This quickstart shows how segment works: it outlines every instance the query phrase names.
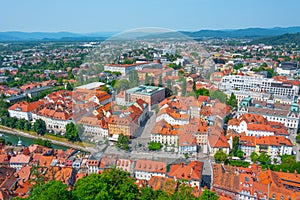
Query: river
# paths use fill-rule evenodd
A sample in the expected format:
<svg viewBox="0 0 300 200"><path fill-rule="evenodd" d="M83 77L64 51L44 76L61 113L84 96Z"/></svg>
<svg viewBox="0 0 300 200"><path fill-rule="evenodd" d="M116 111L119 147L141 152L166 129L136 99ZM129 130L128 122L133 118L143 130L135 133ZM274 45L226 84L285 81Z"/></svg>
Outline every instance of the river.
<svg viewBox="0 0 300 200"><path fill-rule="evenodd" d="M5 140L6 141L8 141L12 143L13 145L17 145L17 144L19 140L19 137L22 142L24 146L29 146L34 143L34 140L33 139L20 136L18 136L10 134L4 133L0 133ZM61 149L66 150L67 148L68 147L52 144L52 147L55 149Z"/></svg>

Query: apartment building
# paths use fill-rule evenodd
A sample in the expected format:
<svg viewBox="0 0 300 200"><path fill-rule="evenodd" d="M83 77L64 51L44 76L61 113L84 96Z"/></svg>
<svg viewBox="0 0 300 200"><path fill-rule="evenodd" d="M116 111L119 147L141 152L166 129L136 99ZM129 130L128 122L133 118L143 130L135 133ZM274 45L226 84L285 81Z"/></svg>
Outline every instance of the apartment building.
<svg viewBox="0 0 300 200"><path fill-rule="evenodd" d="M167 169L167 165L165 162L161 162L157 161L148 160L140 159L142 160L137 160L134 169L134 177L139 180L145 180L149 181L153 176L165 177L166 175Z"/></svg>
<svg viewBox="0 0 300 200"><path fill-rule="evenodd" d="M126 90L125 93L125 100L127 103L136 101L137 99L141 99L146 102L149 106L149 109L151 109L151 105L152 106L160 102L165 99L165 88L161 87L151 86L147 86L142 85Z"/></svg>
<svg viewBox="0 0 300 200"><path fill-rule="evenodd" d="M272 136L274 135L279 136L283 136L288 137L289 135L288 131L284 124L280 122L276 122L270 121L266 118L261 115L257 114L247 114L249 113L241 115L239 118L236 118L229 120L228 125L228 130L233 130L239 134L243 133L247 136L253 136L257 137L262 136Z"/></svg>
<svg viewBox="0 0 300 200"><path fill-rule="evenodd" d="M149 62L141 62L143 63L126 64L108 64L104 65L104 70L107 71L115 72L119 72L124 76L128 75L131 71L139 69L143 69L143 67L149 66Z"/></svg>
<svg viewBox="0 0 300 200"><path fill-rule="evenodd" d="M77 123L82 125L84 129L83 135L84 134L95 136L99 136L103 138L109 137L108 136L108 123L106 118L98 119L97 117L93 116L84 116L80 118L80 119Z"/></svg>
<svg viewBox="0 0 300 200"><path fill-rule="evenodd" d="M218 86L221 91L229 91L227 90L235 91L233 90L242 91L250 91L262 93L266 93L278 95L287 96L293 99L293 98L299 94L299 85L295 85L277 80L265 78L250 76L233 75L229 75L222 78L222 79Z"/></svg>
<svg viewBox="0 0 300 200"><path fill-rule="evenodd" d="M164 120L162 120L158 122L157 121L153 128L151 134L151 138L150 140L154 142L158 142L162 144L164 144L168 146L178 146L178 132L180 128L181 127L177 125L173 126Z"/></svg>
<svg viewBox="0 0 300 200"><path fill-rule="evenodd" d="M30 103L26 102L27 101L23 101L18 103L17 103L8 108L9 116L11 117L15 117L19 119L25 119L29 121L33 120L32 119L32 111L39 109L44 104L42 101L38 101Z"/></svg>
<svg viewBox="0 0 300 200"><path fill-rule="evenodd" d="M271 95L267 101L259 101L255 100L250 97L244 98L239 105L238 110L238 116L240 116L245 113L262 115L264 117L269 121L281 123L285 125L291 133L292 132L297 132L299 125L300 116L299 113L299 107L298 103L286 104L275 102Z"/></svg>

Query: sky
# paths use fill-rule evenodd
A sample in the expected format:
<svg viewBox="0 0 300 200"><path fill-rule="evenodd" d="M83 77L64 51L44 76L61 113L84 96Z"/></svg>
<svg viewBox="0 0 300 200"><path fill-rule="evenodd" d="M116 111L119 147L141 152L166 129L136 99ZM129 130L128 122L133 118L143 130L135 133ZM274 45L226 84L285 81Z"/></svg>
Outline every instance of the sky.
<svg viewBox="0 0 300 200"><path fill-rule="evenodd" d="M300 14L299 10L300 4L300 0L192 0L0 0L1 9L0 16L0 31L53 32L64 31L80 33L120 31L124 31L136 28L151 27L158 27L176 30L183 30L194 31L204 29L233 29L253 27L277 27L300 26Z"/></svg>

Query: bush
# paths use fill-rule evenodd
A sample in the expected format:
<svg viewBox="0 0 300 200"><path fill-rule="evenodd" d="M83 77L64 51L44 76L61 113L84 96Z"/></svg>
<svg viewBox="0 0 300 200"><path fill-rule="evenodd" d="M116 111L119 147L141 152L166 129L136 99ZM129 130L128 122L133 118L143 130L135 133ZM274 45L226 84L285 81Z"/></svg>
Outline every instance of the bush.
<svg viewBox="0 0 300 200"><path fill-rule="evenodd" d="M148 145L149 150L157 151L157 150L161 149L161 143L157 142L150 141L152 142L149 143L149 147Z"/></svg>
<svg viewBox="0 0 300 200"><path fill-rule="evenodd" d="M231 166L244 167L246 168L249 167L250 163L246 161L238 160L229 160L229 163Z"/></svg>

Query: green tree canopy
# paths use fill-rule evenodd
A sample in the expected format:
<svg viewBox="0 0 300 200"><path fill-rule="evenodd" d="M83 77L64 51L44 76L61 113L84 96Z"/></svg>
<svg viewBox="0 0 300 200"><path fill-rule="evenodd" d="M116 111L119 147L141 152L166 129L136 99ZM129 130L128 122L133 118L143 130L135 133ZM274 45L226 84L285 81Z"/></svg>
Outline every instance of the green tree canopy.
<svg viewBox="0 0 300 200"><path fill-rule="evenodd" d="M258 161L263 165L265 165L271 163L271 160L269 155L263 152L263 153L260 154L258 158Z"/></svg>
<svg viewBox="0 0 300 200"><path fill-rule="evenodd" d="M186 84L186 78L183 78L182 83L182 87L181 96L186 96L186 90L187 84L186 86L187 82Z"/></svg>
<svg viewBox="0 0 300 200"><path fill-rule="evenodd" d="M238 136L234 136L233 141L232 148L232 152L233 156L237 156L237 154L239 147L239 137Z"/></svg>
<svg viewBox="0 0 300 200"><path fill-rule="evenodd" d="M149 147L148 145L149 150L157 151L157 150L161 149L161 143L157 142L155 142L151 141L150 143L149 141Z"/></svg>
<svg viewBox="0 0 300 200"><path fill-rule="evenodd" d="M68 140L73 142L78 141L80 141L80 138L78 133L78 129L76 125L72 122L66 125L66 131L65 136Z"/></svg>
<svg viewBox="0 0 300 200"><path fill-rule="evenodd" d="M129 150L129 144L128 146L129 142L129 138L125 136L122 134L120 134L118 138L118 141L116 142L116 146L121 149L125 150Z"/></svg>
<svg viewBox="0 0 300 200"><path fill-rule="evenodd" d="M146 85L150 85L150 78L147 72L145 75L144 85L145 84Z"/></svg>
<svg viewBox="0 0 300 200"><path fill-rule="evenodd" d="M44 121L41 119L37 119L34 124L33 128L36 133L40 135L44 135L46 132L47 131L45 121Z"/></svg>
<svg viewBox="0 0 300 200"><path fill-rule="evenodd" d="M259 157L257 153L253 151L250 156L252 162L255 163L257 162L258 158Z"/></svg>
<svg viewBox="0 0 300 200"><path fill-rule="evenodd" d="M130 88L135 87L139 85L139 79L138 74L136 70L134 70L130 72L129 75L129 86L132 87Z"/></svg>
<svg viewBox="0 0 300 200"><path fill-rule="evenodd" d="M296 141L299 145L300 143L300 133L298 133L298 135L296 137Z"/></svg>
<svg viewBox="0 0 300 200"><path fill-rule="evenodd" d="M212 100L217 99L221 101L219 102L226 103L226 94L219 90L214 90L216 91L211 91L210 94L210 96Z"/></svg>
<svg viewBox="0 0 300 200"><path fill-rule="evenodd" d="M220 150L216 152L214 156L215 161L218 162L225 162L227 160L228 156L228 155L221 150Z"/></svg>
<svg viewBox="0 0 300 200"><path fill-rule="evenodd" d="M231 106L231 108L237 108L238 106L238 102L235 95L233 94L235 93L231 93L231 95L227 102L227 105Z"/></svg>
<svg viewBox="0 0 300 200"><path fill-rule="evenodd" d="M159 80L158 86L161 87L163 86L162 79L162 75L160 75Z"/></svg>
<svg viewBox="0 0 300 200"><path fill-rule="evenodd" d="M211 191L207 189L203 189L205 190L203 191L201 196L199 200L218 200L219 198L216 193Z"/></svg>
<svg viewBox="0 0 300 200"><path fill-rule="evenodd" d="M71 199L70 193L67 190L66 185L61 182L57 181L54 180L40 186L37 186L33 188L33 190L30 195L27 199L30 200L67 200Z"/></svg>
<svg viewBox="0 0 300 200"><path fill-rule="evenodd" d="M128 199L138 199L139 193L138 187L134 183L134 179L130 177L128 173L117 169L112 169L110 170L106 170L101 174L93 174L83 178L77 181L72 191L73 196L75 200L100 200L110 199L119 200Z"/></svg>
<svg viewBox="0 0 300 200"><path fill-rule="evenodd" d="M117 82L114 86L114 88L117 92L121 92L119 91L127 89L129 88L129 81L126 79L122 79L118 81Z"/></svg>

